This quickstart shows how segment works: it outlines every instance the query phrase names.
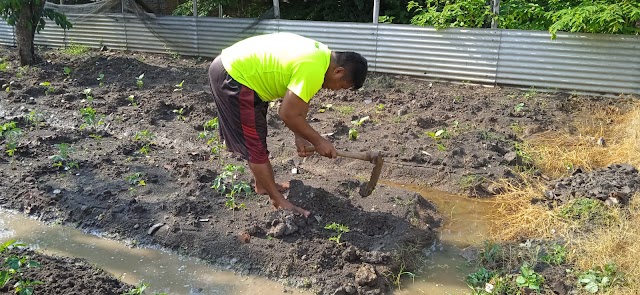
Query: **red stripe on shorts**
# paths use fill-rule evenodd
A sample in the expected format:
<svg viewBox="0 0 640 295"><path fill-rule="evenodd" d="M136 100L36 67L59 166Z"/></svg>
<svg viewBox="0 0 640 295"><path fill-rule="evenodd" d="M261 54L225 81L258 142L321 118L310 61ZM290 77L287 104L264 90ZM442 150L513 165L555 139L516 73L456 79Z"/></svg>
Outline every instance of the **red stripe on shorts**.
<svg viewBox="0 0 640 295"><path fill-rule="evenodd" d="M263 164L268 162L268 155L266 147L262 143L256 128L254 103L255 97L255 92L251 89L242 85L239 95L240 109L240 118L242 126L242 131L249 157L248 161L257 164Z"/></svg>

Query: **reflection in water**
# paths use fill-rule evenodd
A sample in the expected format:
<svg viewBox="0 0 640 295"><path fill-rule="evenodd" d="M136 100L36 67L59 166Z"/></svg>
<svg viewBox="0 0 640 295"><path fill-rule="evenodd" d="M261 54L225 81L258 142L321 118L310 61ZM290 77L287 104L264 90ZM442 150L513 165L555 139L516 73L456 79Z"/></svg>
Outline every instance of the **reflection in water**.
<svg viewBox="0 0 640 295"><path fill-rule="evenodd" d="M278 295L285 294L305 294L299 291L287 288L287 293L282 285L265 279L251 276L241 276L228 272L217 270L195 259L183 257L163 251L145 248L130 248L121 243L91 235L72 228L58 225L50 226L26 217L22 214L0 209L0 243L12 239L22 241L44 253L63 256L84 258L126 282L134 285L140 282L148 283L150 292L165 292L169 294L222 294L226 295L235 294Z"/></svg>
<svg viewBox="0 0 640 295"><path fill-rule="evenodd" d="M487 238L489 218L493 209L490 202L435 190L430 188L397 184L386 181L379 182L389 186L417 192L424 198L434 203L438 211L444 218L444 223L440 230L440 239L428 251L427 267L423 273L416 274L415 280L404 280L402 290L394 293L398 295L429 294L435 295L446 294L456 295L461 294L467 295L471 292L464 280L466 276L476 270L461 254L464 248L472 246L480 246Z"/></svg>

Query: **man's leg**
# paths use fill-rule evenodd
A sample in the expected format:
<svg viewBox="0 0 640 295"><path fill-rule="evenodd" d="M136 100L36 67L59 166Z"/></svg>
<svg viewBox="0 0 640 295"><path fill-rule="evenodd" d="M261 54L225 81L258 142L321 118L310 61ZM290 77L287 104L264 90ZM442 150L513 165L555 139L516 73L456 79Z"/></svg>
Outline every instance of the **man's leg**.
<svg viewBox="0 0 640 295"><path fill-rule="evenodd" d="M278 209L285 209L299 213L306 217L310 216L310 212L294 205L285 198L279 190L275 181L272 167L270 161L265 162L267 163L259 164L249 162L249 166L255 178L256 182L261 184L269 196L274 207Z"/></svg>

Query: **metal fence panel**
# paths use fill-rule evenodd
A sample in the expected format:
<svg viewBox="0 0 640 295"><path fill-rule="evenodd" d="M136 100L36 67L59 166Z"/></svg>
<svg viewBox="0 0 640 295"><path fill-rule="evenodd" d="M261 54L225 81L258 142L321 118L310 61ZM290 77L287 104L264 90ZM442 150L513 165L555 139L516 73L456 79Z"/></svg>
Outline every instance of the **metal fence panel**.
<svg viewBox="0 0 640 295"><path fill-rule="evenodd" d="M529 86L554 89L571 90L606 93L633 93L640 94L640 36L592 34L558 34L557 39L552 41L548 32L534 31L503 30L499 58L497 83L503 85Z"/></svg>
<svg viewBox="0 0 640 295"><path fill-rule="evenodd" d="M375 70L381 72L425 77L433 79L440 79L466 81L491 84L495 83L500 37L499 31L486 29L458 29L436 30L432 28L403 25L380 24L378 29L376 64Z"/></svg>
<svg viewBox="0 0 640 295"><path fill-rule="evenodd" d="M4 20L0 21L0 45L11 46L15 46L14 29L13 27L9 25Z"/></svg>
<svg viewBox="0 0 640 295"><path fill-rule="evenodd" d="M37 45L62 46L74 43L94 47L103 45L115 49L202 56L212 58L224 48L248 36L281 31L291 32L319 40L334 50L360 52L368 59L371 72L399 74L446 80L469 81L478 83L584 91L600 93L640 93L640 36L595 34L558 34L557 40L551 40L548 32L532 31L479 29L448 29L444 30L406 25L280 20L265 20L234 18L151 16L150 22L144 22L135 16L118 13L84 17L74 14L74 28L66 32L52 24L35 37ZM13 27L0 23L0 45L15 45Z"/></svg>

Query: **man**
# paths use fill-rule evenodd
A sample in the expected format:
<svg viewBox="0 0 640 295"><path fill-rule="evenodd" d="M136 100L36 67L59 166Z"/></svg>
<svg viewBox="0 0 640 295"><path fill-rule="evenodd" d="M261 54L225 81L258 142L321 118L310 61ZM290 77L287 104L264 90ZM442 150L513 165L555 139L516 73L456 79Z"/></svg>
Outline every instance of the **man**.
<svg viewBox="0 0 640 295"><path fill-rule="evenodd" d="M305 151L305 146L314 146L317 153L328 158L336 158L337 151L330 141L322 137L306 121L310 99L322 88L334 90L345 89L360 89L367 76L367 60L358 53L331 51L325 44L291 33L276 33L252 37L241 41L225 49L211 64L209 70L209 78L215 103L218 110L221 136L230 151L240 155L246 159L255 179L255 191L259 194L268 194L274 207L289 210L308 217L310 212L294 205L282 196L282 192L288 188L288 184L275 184L273 168L269 160L266 140L267 130L266 114L269 102L283 97L278 113L283 122L295 134L295 143L299 156L307 156L314 153Z"/></svg>

